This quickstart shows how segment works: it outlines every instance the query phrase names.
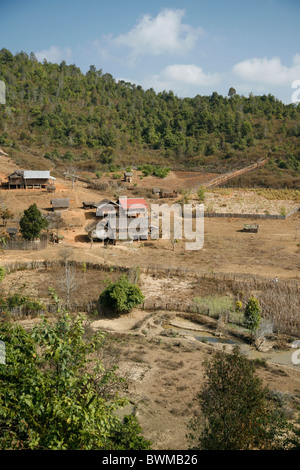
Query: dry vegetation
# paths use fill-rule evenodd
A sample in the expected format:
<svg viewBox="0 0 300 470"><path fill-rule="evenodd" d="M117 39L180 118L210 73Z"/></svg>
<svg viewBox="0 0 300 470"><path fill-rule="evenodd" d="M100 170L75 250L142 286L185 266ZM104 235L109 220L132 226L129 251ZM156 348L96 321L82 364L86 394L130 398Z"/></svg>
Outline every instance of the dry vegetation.
<svg viewBox="0 0 300 470"><path fill-rule="evenodd" d="M154 449L187 449L187 423L197 410L193 400L203 380L203 360L217 348L232 349L230 344L199 341L190 332L195 330L223 337L246 339L238 317L232 311L232 318L236 323L227 323L222 329L217 317L197 313L197 299L211 297L217 304L220 299L240 300L245 304L252 294L259 299L266 320L264 334L268 336L270 350L263 356L258 371L265 383L285 398L289 411L299 408L300 384L299 366L291 365L290 341L300 336L299 314L300 218L298 212L285 220L260 220L258 234L242 233L244 219L205 219L205 239L203 249L198 252L186 251L183 239L173 248L168 240L149 241L105 247L100 243L90 244L85 234L85 226L95 219L95 211L82 209L83 200L100 200L105 197L113 198L122 187L110 187L106 192L89 188L89 183L77 181L73 190L69 181L58 179L55 197L70 197L71 210L63 214L64 223L60 230L65 239L57 245L48 245L47 250L29 251L2 251L0 264L6 266L39 261L48 263L48 267L13 271L5 277L1 287L7 292L18 292L30 297L49 301L49 287L53 287L64 300L65 290L62 282L63 266L50 264L63 260L65 249L69 250L69 259L76 262L76 289L72 293L72 302L77 303L96 300L108 281L115 279L120 275L118 267L131 269L132 273L140 272L139 282L150 309L136 309L126 315L116 317L90 316L90 328L108 331L107 346L104 352L104 360L118 362L120 374L128 379L127 393L143 428L145 437L152 441ZM211 199L218 210L231 210L230 204L242 205L245 212L256 209L276 213L284 203L287 210L299 202L299 192L256 190L246 191L224 188L207 192L206 205ZM20 213L34 202L45 212L49 212L50 195L40 190L1 190L1 200L18 218ZM138 185L126 191L128 195L148 195L147 202L152 202L151 188L161 185L145 178L134 181ZM171 189L195 187L194 176L186 176L183 183L173 172L164 183ZM3 160L0 165L0 173L2 177L16 169L11 162ZM24 319L15 318L29 328L39 319L31 317ZM286 354L281 364L271 356L272 350ZM106 270L86 268L90 264L105 266ZM278 285L271 281L276 275L279 279ZM191 202L196 195L187 194ZM162 311L160 305L168 306Z"/></svg>

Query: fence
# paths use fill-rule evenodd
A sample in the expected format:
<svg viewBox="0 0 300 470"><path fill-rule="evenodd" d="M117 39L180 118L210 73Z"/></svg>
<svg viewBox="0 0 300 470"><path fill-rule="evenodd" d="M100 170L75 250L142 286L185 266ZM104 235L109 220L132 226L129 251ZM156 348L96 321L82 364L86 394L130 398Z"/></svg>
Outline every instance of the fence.
<svg viewBox="0 0 300 470"><path fill-rule="evenodd" d="M48 240L47 236L41 236L41 238L40 239L31 241L23 239L14 238L8 239L5 243L1 242L1 249L6 250L39 250L47 248Z"/></svg>
<svg viewBox="0 0 300 470"><path fill-rule="evenodd" d="M237 273L223 273L201 272L196 269L177 267L166 268L159 266L130 267L126 266L112 266L105 264L85 263L85 268L108 272L126 273L132 277L133 282L137 280L138 274L149 274L153 276L190 279L200 283L208 280L213 282L215 296L226 296L229 287L233 294L239 296L241 292L245 301L252 292L260 292L259 299L266 319L272 319L278 331L291 334L299 334L300 328L299 308L300 304L300 288L298 279L274 282L272 278L256 275ZM197 302L193 299L185 298L178 300L166 297L165 299L156 299L146 298L140 308L150 311L169 311L193 314L202 314L218 319L221 314L227 315L229 322L239 323L241 319L231 308L224 308L220 312L221 304L211 308L209 303ZM46 261L17 262L11 263L3 266L7 273L27 269L39 269L63 266L64 260ZM88 314L95 313L106 314L99 304L98 299L92 299L85 303L72 303L70 307L73 313L84 312ZM57 304L47 304L43 310L33 312L27 309L26 305L16 307L10 311L13 316L39 315L46 313L55 314L57 310ZM72 265L82 270L82 262L71 261ZM60 308L67 307L60 303Z"/></svg>
<svg viewBox="0 0 300 470"><path fill-rule="evenodd" d="M185 278L189 276L200 280L205 279L225 281L226 280L242 282L270 282L274 279L257 274L257 275L231 272L229 273L201 271L195 268L182 267L178 266L167 267L159 266L128 266L104 264L88 262L84 262L85 269L90 269L108 272L130 273L129 272L137 269L140 273L169 277L181 277ZM65 264L64 260L48 260L20 262L16 261L12 263L1 263L7 273L24 270L48 268L62 266ZM281 281L281 286L283 283L286 287L289 285L293 287L298 286L299 281L291 279L285 281ZM70 265L82 270L83 263L78 261L70 260Z"/></svg>
<svg viewBox="0 0 300 470"><path fill-rule="evenodd" d="M34 311L29 307L26 304L13 307L9 311L10 314L15 317L24 317L30 315L40 316L46 314L54 314L54 315L58 312L58 308L63 309L69 310L71 308L72 312L75 313L83 312L88 313L95 313L93 312L101 313L101 309L98 301L94 300L81 304L73 303L69 306L62 304L56 305L58 304L45 304L43 308Z"/></svg>
<svg viewBox="0 0 300 470"><path fill-rule="evenodd" d="M219 217L236 218L240 218L259 219L263 219L284 220L300 210L299 206L287 214L286 215L270 214L257 214L235 213L218 213L204 212L204 217Z"/></svg>
<svg viewBox="0 0 300 470"><path fill-rule="evenodd" d="M215 187L225 183L229 180L235 177L254 170L260 168L266 164L269 160L269 158L266 158L266 159L258 161L258 162L250 165L244 168L228 173L226 173L220 176L215 178L207 183L203 183L202 187L208 188ZM199 188L199 186L195 188L193 190L195 193Z"/></svg>

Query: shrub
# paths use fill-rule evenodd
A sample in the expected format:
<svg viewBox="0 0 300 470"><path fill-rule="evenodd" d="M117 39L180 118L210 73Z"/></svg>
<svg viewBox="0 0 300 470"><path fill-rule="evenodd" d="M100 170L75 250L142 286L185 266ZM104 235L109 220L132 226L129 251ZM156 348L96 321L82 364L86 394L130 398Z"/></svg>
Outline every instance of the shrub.
<svg viewBox="0 0 300 470"><path fill-rule="evenodd" d="M258 329L260 323L261 317L261 310L259 305L259 301L254 297L251 297L248 302L246 306L244 314L245 318L245 326L251 330L255 330Z"/></svg>
<svg viewBox="0 0 300 470"><path fill-rule="evenodd" d="M159 177L160 178L164 178L169 174L170 170L170 168L162 168L148 164L144 164L144 165L138 167L138 170L142 171L142 172L145 177L150 175Z"/></svg>
<svg viewBox="0 0 300 470"><path fill-rule="evenodd" d="M202 203L204 202L205 198L205 189L201 186L198 190L197 194L198 196L199 202Z"/></svg>
<svg viewBox="0 0 300 470"><path fill-rule="evenodd" d="M119 280L114 283L109 283L108 287L102 292L99 299L101 304L105 307L117 312L126 312L130 310L144 301L144 297L139 287L135 284L131 284L128 280L126 276L121 276Z"/></svg>

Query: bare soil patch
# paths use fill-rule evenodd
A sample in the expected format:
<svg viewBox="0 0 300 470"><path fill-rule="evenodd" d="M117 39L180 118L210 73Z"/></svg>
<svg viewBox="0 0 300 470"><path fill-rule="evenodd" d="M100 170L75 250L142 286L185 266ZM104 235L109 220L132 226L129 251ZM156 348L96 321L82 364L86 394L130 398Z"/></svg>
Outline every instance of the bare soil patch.
<svg viewBox="0 0 300 470"><path fill-rule="evenodd" d="M270 214L268 215L288 215L293 211L300 207L300 203L298 203L288 199L268 199L254 191L248 190L237 189L216 189L213 191L205 191L205 209L207 212L222 213L249 214L258 215Z"/></svg>

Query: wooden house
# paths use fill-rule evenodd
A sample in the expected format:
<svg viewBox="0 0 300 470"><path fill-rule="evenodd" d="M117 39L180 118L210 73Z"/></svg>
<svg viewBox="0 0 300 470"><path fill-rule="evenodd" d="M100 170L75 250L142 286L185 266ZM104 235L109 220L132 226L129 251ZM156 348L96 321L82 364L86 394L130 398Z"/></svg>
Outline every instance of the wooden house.
<svg viewBox="0 0 300 470"><path fill-rule="evenodd" d="M82 204L84 209L92 209L94 208L96 203L94 202L96 201L83 201L83 203Z"/></svg>
<svg viewBox="0 0 300 470"><path fill-rule="evenodd" d="M65 211L69 209L70 205L70 200L66 198L60 198L56 199L53 199L50 201L52 206L53 211Z"/></svg>
<svg viewBox="0 0 300 470"><path fill-rule="evenodd" d="M156 187L157 188L153 188L152 190L152 194L153 193L155 197L159 197L161 193L161 189Z"/></svg>
<svg viewBox="0 0 300 470"><path fill-rule="evenodd" d="M8 176L8 189L26 189L45 188L54 184L55 178L50 175L50 171L42 171L20 170L15 170L12 174Z"/></svg>
<svg viewBox="0 0 300 470"><path fill-rule="evenodd" d="M118 213L118 205L116 202L106 199L104 199L97 204L96 209L96 217L103 218L110 215L117 215Z"/></svg>
<svg viewBox="0 0 300 470"><path fill-rule="evenodd" d="M15 189L22 189L24 188L24 184L23 171L21 170L15 170L12 174L8 176L8 188L10 189L14 188Z"/></svg>
<svg viewBox="0 0 300 470"><path fill-rule="evenodd" d="M133 173L131 172L125 172L124 175L124 181L127 182L132 182L133 177Z"/></svg>

